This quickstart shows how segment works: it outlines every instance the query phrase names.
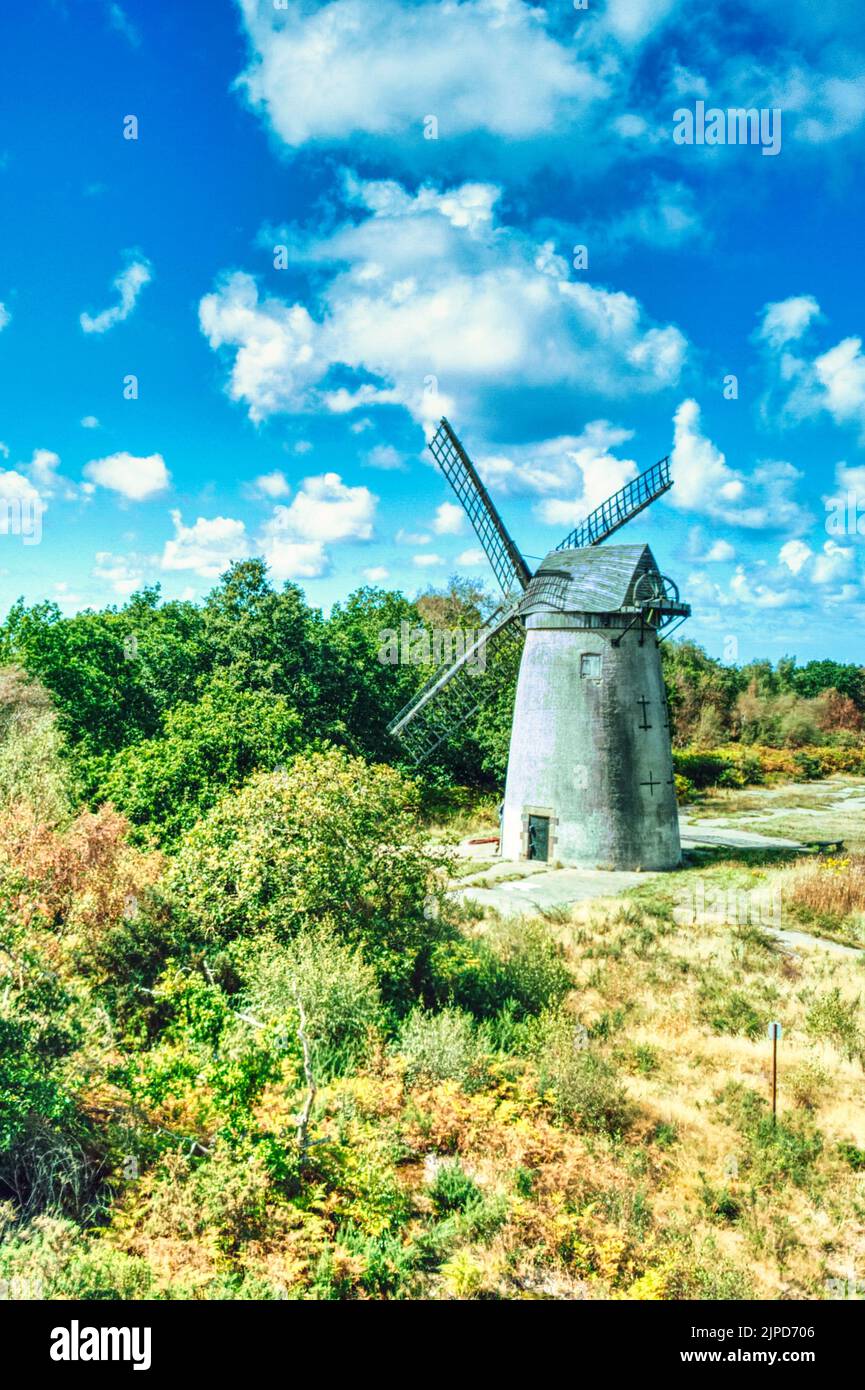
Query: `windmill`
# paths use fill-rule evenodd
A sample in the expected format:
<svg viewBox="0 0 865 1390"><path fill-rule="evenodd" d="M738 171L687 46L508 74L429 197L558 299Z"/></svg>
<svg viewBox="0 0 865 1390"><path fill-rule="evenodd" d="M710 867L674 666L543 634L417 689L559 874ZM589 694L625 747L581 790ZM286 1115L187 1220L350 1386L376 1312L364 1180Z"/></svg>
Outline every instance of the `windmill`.
<svg viewBox="0 0 865 1390"><path fill-rule="evenodd" d="M668 457L659 461L605 501L572 531L532 574L508 532L474 466L448 421L444 417L428 447L467 513L504 594L504 601L473 645L439 669L388 726L418 764L427 759L495 694L495 681L485 680L481 696L472 673L483 647L487 671L505 670L521 649L502 819L501 852L504 859L537 859L584 867L618 869L671 869L681 860L669 717L659 654L659 633L690 616L675 584L660 573L648 544L600 545L672 486Z"/></svg>

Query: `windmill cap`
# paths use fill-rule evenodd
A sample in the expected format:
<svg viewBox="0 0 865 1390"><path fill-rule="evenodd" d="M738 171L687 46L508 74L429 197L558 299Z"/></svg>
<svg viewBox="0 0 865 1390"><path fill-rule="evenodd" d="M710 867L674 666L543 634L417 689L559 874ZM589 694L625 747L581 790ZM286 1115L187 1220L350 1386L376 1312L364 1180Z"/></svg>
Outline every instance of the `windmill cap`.
<svg viewBox="0 0 865 1390"><path fill-rule="evenodd" d="M648 544L593 546L579 549L552 551L545 558L529 584L521 610L525 614L549 608L574 612L617 612L635 607L634 588L643 574L660 576L660 571Z"/></svg>

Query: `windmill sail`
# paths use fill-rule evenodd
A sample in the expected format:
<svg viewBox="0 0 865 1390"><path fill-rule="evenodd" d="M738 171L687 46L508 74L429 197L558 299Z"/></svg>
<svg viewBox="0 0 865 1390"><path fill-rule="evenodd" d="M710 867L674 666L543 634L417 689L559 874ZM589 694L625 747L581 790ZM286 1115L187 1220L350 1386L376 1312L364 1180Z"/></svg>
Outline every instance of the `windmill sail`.
<svg viewBox="0 0 865 1390"><path fill-rule="evenodd" d="M557 551L579 549L598 544L612 534L670 488L672 484L669 457L665 457L610 497L586 518L556 547Z"/></svg>
<svg viewBox="0 0 865 1390"><path fill-rule="evenodd" d="M439 428L429 444L430 451L462 504L470 520L505 595L527 588L531 575L518 549L508 532L474 466L446 418L442 418Z"/></svg>
<svg viewBox="0 0 865 1390"><path fill-rule="evenodd" d="M473 645L455 662L445 663L415 695L388 726L388 732L398 737L416 762L430 756L440 745L498 693L499 684L476 674L480 658L487 664L492 657L499 665L509 654L516 655L522 650L524 631L518 615L521 599L501 607Z"/></svg>

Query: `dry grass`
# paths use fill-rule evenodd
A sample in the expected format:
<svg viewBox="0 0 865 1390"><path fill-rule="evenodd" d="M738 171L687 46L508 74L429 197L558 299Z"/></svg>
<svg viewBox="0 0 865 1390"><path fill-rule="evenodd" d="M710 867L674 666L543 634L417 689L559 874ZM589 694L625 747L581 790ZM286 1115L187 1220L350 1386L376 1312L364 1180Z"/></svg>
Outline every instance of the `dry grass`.
<svg viewBox="0 0 865 1390"><path fill-rule="evenodd" d="M786 891L790 903L822 917L845 918L855 914L865 914L865 854L855 854L842 858L822 858L797 869L789 878Z"/></svg>

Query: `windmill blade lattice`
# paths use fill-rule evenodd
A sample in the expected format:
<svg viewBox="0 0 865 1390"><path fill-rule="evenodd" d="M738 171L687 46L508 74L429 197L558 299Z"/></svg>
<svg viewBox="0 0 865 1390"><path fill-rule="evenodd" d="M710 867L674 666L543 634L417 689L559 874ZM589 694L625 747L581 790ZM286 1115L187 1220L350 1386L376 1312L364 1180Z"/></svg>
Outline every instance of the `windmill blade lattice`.
<svg viewBox="0 0 865 1390"><path fill-rule="evenodd" d="M446 418L442 418L439 428L429 444L430 451L462 504L470 520L505 595L525 589L532 577L516 545L510 536L474 466Z"/></svg>
<svg viewBox="0 0 865 1390"><path fill-rule="evenodd" d="M669 455L632 480L609 498L587 517L557 546L556 551L578 549L598 544L612 534L670 488L672 484Z"/></svg>
<svg viewBox="0 0 865 1390"><path fill-rule="evenodd" d="M500 682L484 679L475 672L478 659L504 667L510 657L516 660L523 648L524 632L519 616L520 599L498 610L480 636L456 662L444 663L388 725L388 732L399 739L417 764L428 757L449 737L491 700L500 690Z"/></svg>

